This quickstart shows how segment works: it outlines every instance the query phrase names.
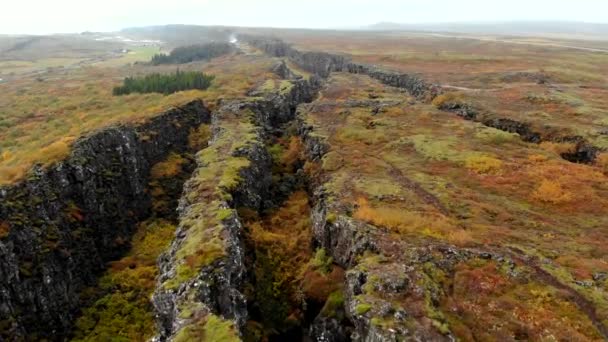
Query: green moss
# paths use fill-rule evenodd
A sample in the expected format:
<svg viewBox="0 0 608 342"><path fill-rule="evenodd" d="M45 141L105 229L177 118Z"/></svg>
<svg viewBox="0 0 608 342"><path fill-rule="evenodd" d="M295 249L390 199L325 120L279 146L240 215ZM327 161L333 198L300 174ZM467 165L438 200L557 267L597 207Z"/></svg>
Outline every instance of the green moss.
<svg viewBox="0 0 608 342"><path fill-rule="evenodd" d="M366 128L363 124L357 124L353 123L352 125L348 125L341 128L338 134L339 139L347 143L352 142L361 142L370 145L385 143L390 141L385 128L376 127L376 129L370 129Z"/></svg>
<svg viewBox="0 0 608 342"><path fill-rule="evenodd" d="M331 224L335 223L337 219L337 215L334 213L328 213L326 216L326 223L327 221L330 225Z"/></svg>
<svg viewBox="0 0 608 342"><path fill-rule="evenodd" d="M363 315L370 311L372 307L370 304L362 303L361 303L356 306L355 311L357 315Z"/></svg>
<svg viewBox="0 0 608 342"><path fill-rule="evenodd" d="M227 219L233 215L233 210L231 209L219 209L216 216L219 221L222 221Z"/></svg>
<svg viewBox="0 0 608 342"><path fill-rule="evenodd" d="M175 342L206 341L210 341L235 342L240 341L234 325L231 321L225 320L215 315L210 314L204 323L198 322L188 325L181 329L177 334L174 339Z"/></svg>
<svg viewBox="0 0 608 342"><path fill-rule="evenodd" d="M373 197L389 196L393 195L397 195L401 193L401 186L398 182L394 182L387 178L379 178L366 177L368 178L356 179L355 184L356 189L365 193Z"/></svg>
<svg viewBox="0 0 608 342"><path fill-rule="evenodd" d="M279 80L269 79L264 82L258 89L260 91L267 94L271 93L275 93L278 91L279 94L283 95L287 94L293 89L294 85L291 81L287 80Z"/></svg>
<svg viewBox="0 0 608 342"><path fill-rule="evenodd" d="M226 163L224 171L219 183L219 186L229 191L235 189L240 182L241 181L240 172L242 169L250 165L250 161L245 158L235 158Z"/></svg>
<svg viewBox="0 0 608 342"><path fill-rule="evenodd" d="M256 281L254 294L261 313L263 318L263 325L268 328L273 329L282 329L289 315L289 305L290 301L289 297L288 284L284 282L284 276L281 272L281 261L279 256L274 256L262 251L256 251L256 260L255 271Z"/></svg>
<svg viewBox="0 0 608 342"><path fill-rule="evenodd" d="M158 255L167 248L174 234L175 226L167 221L157 219L147 221L139 225L138 230L132 240L132 248L128 255L122 259L113 263L109 271L100 279L98 288L91 289L95 297L100 296L91 306L84 308L82 314L75 322L74 341L123 341L146 340L153 336L156 330L154 311L150 302L150 297L156 286L156 277L158 273L156 262Z"/></svg>
<svg viewBox="0 0 608 342"><path fill-rule="evenodd" d="M286 94L290 92L293 89L294 85L291 81L287 80L282 80L279 85L279 93L282 94Z"/></svg>
<svg viewBox="0 0 608 342"><path fill-rule="evenodd" d="M193 237L192 240L188 239L186 240L185 244L188 245L178 251L178 258L184 260L177 268L175 277L168 280L163 284L166 289L175 289L185 282L195 277L201 268L212 263L219 258L225 255L222 241L217 237L201 243L201 241L197 237Z"/></svg>
<svg viewBox="0 0 608 342"><path fill-rule="evenodd" d="M239 113L221 113L219 132L212 145L198 152L196 158L200 166L190 181L190 190L185 195L190 207L185 216L181 218L181 227L187 235L175 256L178 267L175 277L164 284L165 289L174 289L196 276L202 267L209 265L225 255L225 250L223 233L225 228L222 222L231 216L234 211L226 206L232 197L231 193L241 182L241 171L250 165L250 161L246 157L235 156L236 152L255 144L259 144L260 136L251 122L253 113L249 110L245 110Z"/></svg>
<svg viewBox="0 0 608 342"><path fill-rule="evenodd" d="M443 334L447 334L450 333L450 329L448 324L435 320L431 320L432 324L439 332Z"/></svg>
<svg viewBox="0 0 608 342"><path fill-rule="evenodd" d="M387 258L385 256L368 251L366 251L361 257L360 261L360 265L367 266L371 266L376 265L387 262Z"/></svg>
<svg viewBox="0 0 608 342"><path fill-rule="evenodd" d="M276 81L272 79L268 79L270 80L266 80L258 89L263 92L268 93L274 92L276 87Z"/></svg>
<svg viewBox="0 0 608 342"><path fill-rule="evenodd" d="M314 258L311 261L311 266L316 269L325 274L330 273L333 262L333 257L327 256L325 248L321 248L316 251Z"/></svg>
<svg viewBox="0 0 608 342"><path fill-rule="evenodd" d="M369 294L373 294L376 286L381 280L379 276L376 274L372 274L372 275L368 277L367 282L363 285L363 289L364 293Z"/></svg>
<svg viewBox="0 0 608 342"><path fill-rule="evenodd" d="M444 139L436 137L432 137L424 135L415 135L410 138L410 140L414 145L414 147L418 153L429 159L438 160L449 160L451 161L460 159L457 151L454 146L456 142L451 138Z"/></svg>
<svg viewBox="0 0 608 342"><path fill-rule="evenodd" d="M188 138L189 147L194 151L198 151L208 146L208 143L212 136L211 127L209 124L201 124L197 129L191 129Z"/></svg>
<svg viewBox="0 0 608 342"><path fill-rule="evenodd" d="M328 171L335 171L339 169L343 164L343 162L342 158L337 152L331 151L324 155L322 161L322 166L323 170Z"/></svg>
<svg viewBox="0 0 608 342"><path fill-rule="evenodd" d="M267 149L273 160L274 161L280 160L284 152L284 147L280 144L274 144L269 146L268 145Z"/></svg>
<svg viewBox="0 0 608 342"><path fill-rule="evenodd" d="M327 299L321 311L322 315L328 317L337 318L341 319L342 312L344 305L344 294L341 289L331 293Z"/></svg>
<svg viewBox="0 0 608 342"><path fill-rule="evenodd" d="M476 127L475 138L480 140L483 142L495 145L502 145L510 142L515 141L519 138L518 134L503 131L493 128L480 125Z"/></svg>

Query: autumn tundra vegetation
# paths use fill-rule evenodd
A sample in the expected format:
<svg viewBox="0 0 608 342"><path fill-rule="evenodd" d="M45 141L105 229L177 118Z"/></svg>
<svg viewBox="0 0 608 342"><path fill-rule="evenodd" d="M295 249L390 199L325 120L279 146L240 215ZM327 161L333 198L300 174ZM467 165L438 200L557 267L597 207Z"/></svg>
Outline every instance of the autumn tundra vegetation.
<svg viewBox="0 0 608 342"><path fill-rule="evenodd" d="M32 56L37 40L3 57L0 90L0 248L10 248L11 259L0 253L0 266L17 275L0 280L4 294L27 291L36 310L25 310L27 298L0 297L11 305L0 306L0 339L99 340L249 341L302 340L307 336L317 341L381 340L486 341L527 340L602 341L608 334L608 53L572 48L592 43L565 41L561 38L452 37L404 32L358 32L252 29L206 30L192 26L190 34L156 47L129 47L128 52L116 52L115 43L89 41L90 51L62 51ZM72 276L72 265L93 251L97 262L87 277ZM119 194L136 205L123 215L105 212ZM150 39L177 37L169 26L166 31L129 29L125 34L149 35ZM43 304L61 300L54 293L69 293L71 308ZM71 275L60 281L44 283L53 268ZM117 165L132 165L138 176L118 172ZM79 175L94 168L93 188ZM120 225L116 233L99 230L113 222ZM200 42L201 32L207 32L216 42ZM238 44L217 43L218 36L228 41L238 35ZM140 181L130 192L117 185ZM81 156L85 146L93 155ZM87 253L77 246L87 242ZM100 144L89 148L90 138Z"/></svg>

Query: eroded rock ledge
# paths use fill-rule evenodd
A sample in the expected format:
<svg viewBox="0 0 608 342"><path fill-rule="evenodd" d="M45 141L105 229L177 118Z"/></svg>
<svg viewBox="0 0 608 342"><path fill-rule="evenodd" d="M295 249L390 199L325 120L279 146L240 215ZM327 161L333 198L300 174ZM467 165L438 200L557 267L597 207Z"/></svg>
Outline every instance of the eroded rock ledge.
<svg viewBox="0 0 608 342"><path fill-rule="evenodd" d="M138 126L122 125L104 129L80 139L74 145L70 157L47 169L35 167L26 180L18 184L0 189L0 223L8 228L8 233L0 237L0 330L6 339L60 339L68 333L78 310L80 292L84 287L94 285L98 275L106 268L106 262L118 258L128 247L128 243L137 222L149 215L151 207L150 195L146 191L151 166L162 160L171 152L179 152L187 149L190 130L210 121L210 113L201 101L194 101L182 106L168 111Z"/></svg>
<svg viewBox="0 0 608 342"><path fill-rule="evenodd" d="M197 155L198 166L192 177L186 184L180 204L180 222L175 239L170 248L160 259L161 274L153 301L156 308L160 330L156 340L191 340L212 330L212 325L221 327L235 339L241 334L248 317L247 307L244 292L247 271L244 260L243 226L236 209L242 207L258 210L265 206L270 194L272 160L264 144L266 135L281 124L293 119L297 105L312 100L319 85L317 78L292 80L289 87L278 93L269 94L263 98L225 103L213 114L212 127L214 134L210 146Z"/></svg>

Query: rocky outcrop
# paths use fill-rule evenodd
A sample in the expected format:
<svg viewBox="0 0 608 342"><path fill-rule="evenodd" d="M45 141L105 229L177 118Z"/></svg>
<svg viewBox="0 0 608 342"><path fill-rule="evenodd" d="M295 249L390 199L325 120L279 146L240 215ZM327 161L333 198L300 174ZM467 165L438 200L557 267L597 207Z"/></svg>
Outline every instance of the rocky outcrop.
<svg viewBox="0 0 608 342"><path fill-rule="evenodd" d="M534 143L540 143L542 139L541 138L541 134L532 130L529 124L506 118L488 118L481 121L486 126L495 128L506 132L515 133L519 134L520 138L524 141Z"/></svg>
<svg viewBox="0 0 608 342"><path fill-rule="evenodd" d="M384 70L375 66L353 63L349 63L347 66L347 71L351 73L360 74L364 74L378 80L384 84L390 86L406 90L410 94L418 99L427 100L431 100L440 94L441 90L439 86L427 82L418 76L412 74L398 73Z"/></svg>
<svg viewBox="0 0 608 342"><path fill-rule="evenodd" d="M465 103L453 102L446 102L438 108L442 110L452 112L465 119L482 123L483 125L512 133L517 133L523 141L537 144L546 141L575 143L573 151L560 154L562 158L570 162L590 164L594 162L600 149L590 143L583 136L560 136L559 133L555 136L548 136L534 130L531 124L507 118L499 118L488 115L484 115L470 105Z"/></svg>
<svg viewBox="0 0 608 342"><path fill-rule="evenodd" d="M440 88L436 85L428 83L421 78L415 75L395 72L382 69L378 67L353 62L346 56L322 52L304 51L300 51L294 48L289 44L277 39L267 38L261 38L249 36L243 36L242 38L250 44L255 47L274 57L286 57L303 69L326 79L333 72L346 72L358 74L365 74L387 85L406 90L413 96L417 98L431 100L440 93Z"/></svg>
<svg viewBox="0 0 608 342"><path fill-rule="evenodd" d="M169 250L162 255L159 260L160 275L157 289L153 297L153 302L156 312L159 334L154 340L161 341L172 340L183 328L193 323L186 311L201 310L233 321L238 330L242 329L248 317L245 297L242 292L247 271L244 263L243 228L237 215L233 214L220 222L220 237L224 255L200 269L192 278L183 281L175 288L167 288L164 282L176 276L178 266L177 255L188 238L187 231L193 229L191 225L196 223L192 219L205 220L199 215L200 205L209 205L197 195L196 179L192 178L185 185L179 208L180 214L180 223L176 232L176 237ZM270 156L262 144L252 143L234 152L233 156L244 157L250 161L250 165L239 171L240 180L238 186L230 192L231 201L223 200L218 209L236 208L242 206L260 207L271 181L269 176L271 164ZM200 162L195 174L210 165ZM231 110L223 107L220 111Z"/></svg>
<svg viewBox="0 0 608 342"><path fill-rule="evenodd" d="M386 70L376 66L352 62L347 56L318 52L303 52L296 49L279 39L265 38L244 35L243 39L271 56L288 58L305 70L326 79L333 72L346 72L366 75L379 81L386 85L402 89L418 99L428 102L432 100L443 92L442 88L436 84L429 83L417 75L402 73ZM486 126L513 133L518 133L524 142L539 143L543 141L560 141L565 138L555 138L545 137L539 132L534 131L530 124L506 118L499 118L486 116L482 118L478 110L468 104L448 102L441 105L439 109L455 113L465 119L483 123ZM593 163L600 149L585 140L578 142L573 152L561 154L564 159L576 163ZM506 76L509 81L524 79L532 79L541 84L547 82L546 75L529 73L517 73Z"/></svg>
<svg viewBox="0 0 608 342"><path fill-rule="evenodd" d="M295 49L289 44L277 39L265 38L261 38L244 35L239 37L253 46L274 57L287 57L300 67L305 70L324 78L328 77L332 72L345 70L347 65L350 61L346 57L338 55L321 52L303 52Z"/></svg>
<svg viewBox="0 0 608 342"><path fill-rule="evenodd" d="M562 158L571 162L578 163L592 163L595 161L600 149L588 142L583 138L579 136L575 136L574 139L568 139L568 137L565 139L562 138L561 141L568 141L575 143L574 151L563 153L561 155Z"/></svg>
<svg viewBox="0 0 608 342"><path fill-rule="evenodd" d="M266 137L283 123L293 120L296 108L299 104L313 99L320 84L318 78L313 77L308 80L300 79L291 80L292 86L286 91L269 94L264 99L224 103L213 116L212 125L215 135L209 148L230 153L230 157L246 159L249 163L238 171L238 184L232 188L219 191L218 209L231 211L230 215L219 222L219 227L206 228L219 231L216 235L222 246L222 254L209 264L195 271L195 276L180 280L173 286L166 286L178 273L180 248L193 237L188 236L197 222L205 220L202 207L217 199L210 196L205 198L199 196L196 176L187 182L180 204L180 223L171 247L159 260L161 273L153 299L159 325L158 341L172 340L198 323L196 315L215 315L234 322L235 328L241 333L248 317L247 306L244 294L245 281L248 275L244 259L243 229L241 221L234 209L244 207L260 210L273 204L270 197L272 160L264 144ZM223 118L229 116L238 117L250 112L249 118L257 129L248 134L248 140L238 142L244 146L229 151L218 145L224 142L226 134L232 134L223 125ZM198 169L194 171L194 175L209 167L218 167L200 159ZM293 75L290 71L282 70L287 75ZM217 183L210 186L221 187Z"/></svg>
<svg viewBox="0 0 608 342"><path fill-rule="evenodd" d="M75 142L70 157L47 169L35 167L26 180L18 184L0 189L0 223L8 228L8 233L0 237L0 323L3 339L62 339L70 329L79 305L79 294L82 289L95 284L98 274L105 269L106 262L118 258L128 247L128 242L137 222L149 215L151 206L150 197L146 190L151 166L162 160L172 151L184 151L187 147L190 130L210 121L210 114L201 101L194 101L181 107L170 110L138 126L123 125L104 129Z"/></svg>

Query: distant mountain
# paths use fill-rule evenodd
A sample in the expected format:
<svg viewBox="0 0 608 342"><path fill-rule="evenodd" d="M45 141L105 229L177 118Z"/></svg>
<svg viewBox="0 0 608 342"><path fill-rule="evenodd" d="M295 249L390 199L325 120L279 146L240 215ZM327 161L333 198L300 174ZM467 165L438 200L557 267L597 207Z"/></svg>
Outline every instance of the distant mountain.
<svg viewBox="0 0 608 342"><path fill-rule="evenodd" d="M415 24L384 22L379 23L365 27L366 30L383 31L416 31L439 32L452 32L457 33L480 34L519 35L520 36L555 36L578 37L584 36L588 38L601 39L608 39L608 24L587 23L581 22L553 21L512 21L510 22L482 22L460 23L439 23Z"/></svg>

